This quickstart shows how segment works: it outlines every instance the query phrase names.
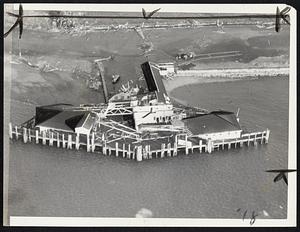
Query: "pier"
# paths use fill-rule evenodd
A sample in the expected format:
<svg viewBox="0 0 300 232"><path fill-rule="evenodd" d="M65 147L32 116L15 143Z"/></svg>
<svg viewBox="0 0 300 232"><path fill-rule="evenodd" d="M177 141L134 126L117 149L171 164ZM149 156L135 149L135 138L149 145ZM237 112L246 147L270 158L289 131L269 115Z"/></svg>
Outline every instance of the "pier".
<svg viewBox="0 0 300 232"><path fill-rule="evenodd" d="M189 155L193 153L212 153L221 150L229 150L235 148L240 148L244 146L257 146L260 144L268 144L270 133L270 129L260 132L255 132L242 134L241 138L222 140L208 140L202 139L196 136L190 136L187 134L180 134L170 137L163 137L156 140L150 139L143 139L138 137L134 138L131 136L119 136L116 138L107 138L104 133L93 132L88 135L82 134L58 132L53 131L41 132L37 129L34 129L21 126L14 126L9 122L9 136L11 140L17 140L21 139L25 143L32 143L50 146L55 146L60 149L79 150L83 149L87 152L96 152L106 156L114 156L126 159L130 159L139 161L157 158L162 158L175 157L180 153L185 155Z"/></svg>

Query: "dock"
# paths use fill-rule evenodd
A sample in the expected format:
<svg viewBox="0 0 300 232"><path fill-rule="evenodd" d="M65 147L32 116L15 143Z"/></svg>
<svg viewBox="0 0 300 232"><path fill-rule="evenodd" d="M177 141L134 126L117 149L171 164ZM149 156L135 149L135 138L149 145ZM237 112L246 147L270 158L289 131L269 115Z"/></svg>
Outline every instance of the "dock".
<svg viewBox="0 0 300 232"><path fill-rule="evenodd" d="M114 138L107 137L105 133L93 132L89 135L63 132L41 132L37 129L28 128L23 126L14 126L9 122L9 136L11 140L21 140L25 143L30 143L41 144L49 146L55 146L62 149L70 149L81 150L83 149L87 152L95 152L107 156L114 156L139 161L157 158L175 157L179 154L189 155L193 153L208 153L210 154L216 151L225 150L229 150L233 148L241 148L244 146L257 146L260 144L267 144L269 140L270 130L266 129L265 131L248 133L242 134L241 138L222 140L209 140L202 139L196 136L185 134L177 134L174 136L160 138L156 140L150 139L143 139L139 137L125 136L121 136Z"/></svg>

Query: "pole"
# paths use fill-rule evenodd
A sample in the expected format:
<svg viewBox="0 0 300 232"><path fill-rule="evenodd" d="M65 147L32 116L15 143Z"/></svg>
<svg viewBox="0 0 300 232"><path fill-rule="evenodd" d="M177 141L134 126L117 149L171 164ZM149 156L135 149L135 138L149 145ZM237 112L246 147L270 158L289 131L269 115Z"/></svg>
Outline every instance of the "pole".
<svg viewBox="0 0 300 232"><path fill-rule="evenodd" d="M91 144L92 152L96 151L95 150L95 145L96 147L95 142L95 134L96 133L92 132Z"/></svg>
<svg viewBox="0 0 300 232"><path fill-rule="evenodd" d="M39 142L39 131L37 130L35 130L35 136L36 144L40 143Z"/></svg>
<svg viewBox="0 0 300 232"><path fill-rule="evenodd" d="M13 137L12 128L12 124L10 121L9 126L9 138L12 139Z"/></svg>
<svg viewBox="0 0 300 232"><path fill-rule="evenodd" d="M43 145L46 145L46 135L45 131L42 131L42 141Z"/></svg>
<svg viewBox="0 0 300 232"><path fill-rule="evenodd" d="M27 128L23 127L23 142L26 143L27 143L28 136L27 135Z"/></svg>
<svg viewBox="0 0 300 232"><path fill-rule="evenodd" d="M65 141L65 137L63 133L62 136L62 144L64 149L66 146Z"/></svg>
<svg viewBox="0 0 300 232"><path fill-rule="evenodd" d="M123 142L123 144L122 151L123 149L122 153L122 157L125 158L125 144Z"/></svg>
<svg viewBox="0 0 300 232"><path fill-rule="evenodd" d="M16 138L18 141L18 128L19 127L15 126L15 132Z"/></svg>
<svg viewBox="0 0 300 232"><path fill-rule="evenodd" d="M199 143L199 152L202 153L202 140L200 138Z"/></svg>
<svg viewBox="0 0 300 232"><path fill-rule="evenodd" d="M80 141L79 143L80 136L79 132L78 134L76 134L75 142L75 146L76 150L79 150L80 146Z"/></svg>
<svg viewBox="0 0 300 232"><path fill-rule="evenodd" d="M57 146L59 149L60 145L60 137L59 139L60 135L59 132L56 133L57 137Z"/></svg>
<svg viewBox="0 0 300 232"><path fill-rule="evenodd" d="M209 138L207 142L208 142L207 146L209 155L212 151L212 142Z"/></svg>
<svg viewBox="0 0 300 232"><path fill-rule="evenodd" d="M49 141L49 145L52 146L53 146L53 132L49 132L49 138L50 136Z"/></svg>
<svg viewBox="0 0 300 232"><path fill-rule="evenodd" d="M131 157L131 150L130 152L131 148L131 146L132 145L128 144L128 148L127 157L129 160Z"/></svg>
<svg viewBox="0 0 300 232"><path fill-rule="evenodd" d="M141 145L137 147L137 151L136 158L137 156L137 161L140 161L138 162L142 161L143 157L142 156L142 146Z"/></svg>
<svg viewBox="0 0 300 232"><path fill-rule="evenodd" d="M115 146L116 157L118 157L118 151L119 153L118 145L118 141L117 143L116 141Z"/></svg>
<svg viewBox="0 0 300 232"><path fill-rule="evenodd" d="M267 144L269 140L270 131L268 128L266 132L265 143Z"/></svg>
<svg viewBox="0 0 300 232"><path fill-rule="evenodd" d="M72 149L72 135L70 134L68 134L68 149Z"/></svg>

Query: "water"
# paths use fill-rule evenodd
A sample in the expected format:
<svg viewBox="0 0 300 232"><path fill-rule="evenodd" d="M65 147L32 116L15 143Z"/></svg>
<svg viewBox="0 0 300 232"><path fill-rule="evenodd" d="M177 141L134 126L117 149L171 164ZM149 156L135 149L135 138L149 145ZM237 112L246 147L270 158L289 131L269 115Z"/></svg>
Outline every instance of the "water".
<svg viewBox="0 0 300 232"><path fill-rule="evenodd" d="M186 101L193 105L212 110L219 108L235 111L240 107L240 121L244 127L259 130L266 128L271 130L269 144L257 147L253 146L235 150L215 152L211 154L201 154L195 153L188 156L182 155L172 158L150 160L139 163L129 160L78 151L65 150L53 147L29 144L25 145L20 141L11 141L10 164L9 214L15 216L88 216L111 217L134 217L141 210L149 210L154 217L181 218L187 217L194 218L242 218L243 210L256 211L260 215L256 218L286 218L287 202L287 185L282 181L274 183L274 174L263 172L268 169L286 168L288 156L287 150L288 118L288 78L264 78L257 80L249 80L221 83L210 83L181 87L171 94ZM241 212L236 211L240 208ZM264 211L268 213L267 217Z"/></svg>

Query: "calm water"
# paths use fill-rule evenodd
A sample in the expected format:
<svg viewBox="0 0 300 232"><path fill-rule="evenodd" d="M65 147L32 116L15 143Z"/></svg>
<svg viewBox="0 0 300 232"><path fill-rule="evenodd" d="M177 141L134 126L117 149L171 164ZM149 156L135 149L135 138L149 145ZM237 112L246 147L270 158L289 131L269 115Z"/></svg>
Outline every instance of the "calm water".
<svg viewBox="0 0 300 232"><path fill-rule="evenodd" d="M142 208L146 208L152 211L154 217L241 218L242 214L235 211L240 208L249 212L254 210L259 213L258 218L286 218L287 187L283 181L273 183L274 174L264 173L266 169L286 168L288 155L287 151L288 139L288 78L273 79L266 78L258 80L247 80L223 83L213 83L181 87L171 94L178 98L184 100L190 104L213 110L219 108L235 111L240 107L240 121L243 126L255 130L261 130L267 128L271 130L270 140L268 145L218 152L208 155L195 153L188 156L182 155L175 158L160 160L156 159L139 163L112 157L105 157L100 154L92 154L81 151L77 152L39 145L25 145L20 141L11 142L9 204L10 215L35 216L90 216L133 217ZM262 210L268 211L269 217L263 215Z"/></svg>

